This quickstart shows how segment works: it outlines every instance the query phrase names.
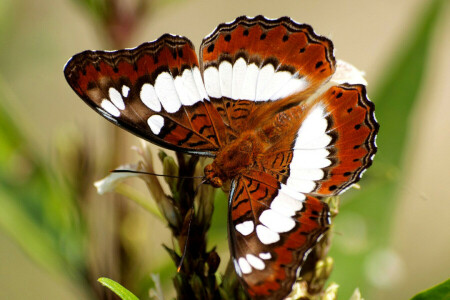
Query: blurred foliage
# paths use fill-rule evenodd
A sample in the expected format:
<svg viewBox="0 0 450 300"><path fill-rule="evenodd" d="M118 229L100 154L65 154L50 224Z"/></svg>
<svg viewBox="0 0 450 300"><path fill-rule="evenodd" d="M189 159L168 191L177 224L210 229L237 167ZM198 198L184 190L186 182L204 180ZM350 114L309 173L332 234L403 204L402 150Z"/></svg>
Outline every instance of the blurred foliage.
<svg viewBox="0 0 450 300"><path fill-rule="evenodd" d="M450 300L450 279L442 283L429 289L418 294L411 299L412 300L433 300L437 299L444 300Z"/></svg>
<svg viewBox="0 0 450 300"><path fill-rule="evenodd" d="M27 134L28 130L19 126L17 118L21 114L7 104L15 102L14 95L0 78L0 227L16 241L30 257L49 271L69 277L82 289L89 290L92 283L88 250L88 227L83 200L86 186L92 182L85 174L93 171L88 168L93 163L84 151L83 141L72 147L72 152L61 151L60 162L67 161L76 163L60 168L55 167L48 158L39 155ZM367 262L378 250L388 247L392 216L395 207L403 156L406 151L410 114L416 104L426 66L431 38L439 17L439 12L443 10L445 0L433 0L426 3L429 7L417 21L415 27L398 45L401 50L387 67L381 83L374 93L370 92L376 105L376 115L381 125L378 141L379 151L375 159L374 165L361 183L362 190L344 195L340 216L336 218L334 231L347 235L345 224L362 224L366 228L365 239L359 242L359 248L352 251L342 247L333 247L330 254L334 259L335 266L331 279L340 284L339 293L343 299L348 299L356 287L360 287L363 295L368 295L371 284L365 275ZM102 24L108 28L114 28L109 31L112 43L119 46L124 43L124 39L135 26L135 22L129 23L129 14L118 19L126 30L117 30L110 22L113 13L109 8L113 0L84 0L75 2L82 5ZM209 231L208 251L216 244L226 249L227 197L222 191L216 191L215 210ZM2 0L0 4L0 18L4 26L0 26L0 43L9 35L8 19L13 18L11 0ZM133 280L139 297L148 298L148 289L154 286L154 281L147 275L129 279ZM169 282L175 271L175 267L166 256L157 270L152 270L160 275L162 283ZM448 297L449 281L418 295L413 299L430 299L439 293ZM142 12L140 1L136 1L133 20ZM117 292L119 287L106 279L102 279L102 284L108 284L111 289ZM176 186L178 182L170 181L169 186ZM330 285L330 293L335 290L335 285ZM172 166L167 158L166 166ZM339 242L340 235L334 238Z"/></svg>
<svg viewBox="0 0 450 300"><path fill-rule="evenodd" d="M350 233L341 231L344 222L353 223L354 230L361 226L366 229L365 236L358 237L367 239L359 250L350 251L346 248L333 247L330 254L335 260L336 264L331 279L340 284L340 294L344 299L349 297L356 286L360 287L364 295L369 294L368 289L372 288L368 280L366 267L368 263L379 250L388 247L393 214L395 210L400 180L400 174L408 136L411 112L418 101L423 77L427 66L429 49L434 30L439 19L439 14L445 5L445 0L434 0L426 3L427 7L423 10L423 16L417 18L415 27L400 40L398 46L400 50L393 59L386 67L382 81L379 86L373 93L369 91L375 103L375 112L380 125L380 130L377 138L378 152L374 160L374 164L361 182L362 190L344 195L341 209L342 213L336 220L334 230L345 236Z"/></svg>
<svg viewBox="0 0 450 300"><path fill-rule="evenodd" d="M25 130L21 128L12 116L21 116L6 104L14 102L13 95L6 87L1 78L0 79L0 137L0 207L0 226L13 238L18 242L28 255L47 269L54 272L63 273L77 280L82 281L86 270L86 258L84 253L85 241L85 233L79 207L69 186L60 181L58 176L59 172L52 167L49 161L39 155L24 134Z"/></svg>

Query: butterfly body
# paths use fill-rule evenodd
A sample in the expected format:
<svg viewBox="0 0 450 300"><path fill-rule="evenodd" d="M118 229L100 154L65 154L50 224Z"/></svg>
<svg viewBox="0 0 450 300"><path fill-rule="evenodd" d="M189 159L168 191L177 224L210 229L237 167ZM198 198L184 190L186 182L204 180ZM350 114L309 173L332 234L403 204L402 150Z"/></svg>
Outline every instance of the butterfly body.
<svg viewBox="0 0 450 300"><path fill-rule="evenodd" d="M266 111L266 114L272 115L269 122L254 126L245 126L242 132L236 137L232 134L227 138L228 144L225 145L218 151L212 164L205 167L205 173L206 179L216 187L220 187L222 183L234 178L240 174L243 174L250 170L265 172L265 165L273 163L273 154L281 149L289 150L292 146L286 136L295 135L298 129L298 120L302 118L303 106L296 106L273 115L273 110Z"/></svg>
<svg viewBox="0 0 450 300"><path fill-rule="evenodd" d="M235 177L249 168L254 167L257 163L257 158L260 154L261 150L261 144L255 132L248 131L250 132L244 132L239 138L224 146L222 150L217 153L217 155L212 164L205 167L205 175L208 180L213 183L213 187L219 187L223 184L218 184L214 182L225 182ZM216 177L221 181L217 181Z"/></svg>
<svg viewBox="0 0 450 300"><path fill-rule="evenodd" d="M361 175L371 164L376 151L375 138L379 128L374 115L374 105L368 100L364 84L343 82L330 85L321 92L316 92L330 79L336 68L331 41L315 34L309 25L297 23L286 17L273 20L260 16L252 18L243 16L230 23L221 24L203 40L198 61L193 45L187 38L167 34L152 42L142 44L136 48L111 52L101 51L86 51L76 55L67 63L64 72L68 83L85 102L108 120L140 137L165 148L214 158L213 162L204 168L206 181L217 188L231 181L228 217L228 233L231 256L238 276L248 294L255 299L281 299L289 293L306 256L329 227L329 210L322 198L340 194L360 179Z"/></svg>

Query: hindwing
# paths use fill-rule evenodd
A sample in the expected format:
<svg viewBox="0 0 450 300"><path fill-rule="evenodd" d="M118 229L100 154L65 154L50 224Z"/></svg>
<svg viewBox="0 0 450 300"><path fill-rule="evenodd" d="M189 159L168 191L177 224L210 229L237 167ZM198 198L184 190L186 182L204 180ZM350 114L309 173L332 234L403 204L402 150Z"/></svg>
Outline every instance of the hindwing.
<svg viewBox="0 0 450 300"><path fill-rule="evenodd" d="M250 296L254 299L281 299L289 294L296 279L306 256L329 226L329 215L328 206L314 197L295 192L266 173L258 172L250 172L233 181L230 197L229 208L229 229L230 249L237 274Z"/></svg>
<svg viewBox="0 0 450 300"><path fill-rule="evenodd" d="M379 126L374 117L374 104L368 100L364 85L354 85L344 84L337 86L333 86L315 100L302 106L294 107L282 113L288 116L287 123L293 125L286 129L284 138L271 145L262 161L264 169L280 181L298 192L318 197L329 196L340 194L359 180L364 172L372 163L373 158L377 150L375 141Z"/></svg>

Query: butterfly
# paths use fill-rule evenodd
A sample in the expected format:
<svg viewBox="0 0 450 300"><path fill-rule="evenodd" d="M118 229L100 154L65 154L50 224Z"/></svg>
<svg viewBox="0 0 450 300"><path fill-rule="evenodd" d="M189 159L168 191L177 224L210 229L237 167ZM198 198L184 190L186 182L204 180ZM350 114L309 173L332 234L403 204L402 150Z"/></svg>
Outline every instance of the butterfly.
<svg viewBox="0 0 450 300"><path fill-rule="evenodd" d="M231 180L229 197L228 224L229 245L236 272L247 293L254 299L280 299L289 294L308 253L330 226L329 207L320 199L340 194L356 182L370 165L377 149L375 141L379 126L375 119L373 103L367 98L365 85L348 83L330 84L329 80L336 69L332 42L324 37L317 35L309 25L299 24L287 17L272 20L259 15L253 18L242 16L232 22L221 24L201 42L198 61L192 42L185 37L166 34L154 41L145 43L135 48L115 51L85 51L72 57L65 66L64 73L70 86L86 103L108 120L142 138L167 149L214 158L213 162L204 168L206 181L216 188Z"/></svg>

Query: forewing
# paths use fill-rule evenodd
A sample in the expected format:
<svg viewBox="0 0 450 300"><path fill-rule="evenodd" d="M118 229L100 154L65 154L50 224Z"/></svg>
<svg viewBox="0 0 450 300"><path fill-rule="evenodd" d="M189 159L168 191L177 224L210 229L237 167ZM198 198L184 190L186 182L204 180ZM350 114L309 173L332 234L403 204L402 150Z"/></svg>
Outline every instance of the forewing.
<svg viewBox="0 0 450 300"><path fill-rule="evenodd" d="M287 117L287 124L293 124L286 129L284 137L267 149L265 156L262 160L264 170L277 178L281 182L297 192L318 197L330 196L340 194L360 179L365 170L370 166L377 149L375 141L379 126L375 119L373 103L368 100L364 85L354 85L345 84L337 86L333 86L315 100L303 106L294 107L281 114ZM278 127L283 123L279 122L272 124Z"/></svg>
<svg viewBox="0 0 450 300"><path fill-rule="evenodd" d="M227 124L234 128L249 127L249 116L256 121L262 115L275 110L265 109L263 111L253 112L260 103L283 101L277 107L289 105L303 101L333 74L335 67L335 62L332 43L326 38L316 35L311 27L305 24L299 24L287 17L271 20L261 16L251 18L243 16L230 23L221 24L207 37L203 40L200 50L200 60L207 93Z"/></svg>
<svg viewBox="0 0 450 300"><path fill-rule="evenodd" d="M229 204L229 229L230 249L237 274L248 293L254 299L281 299L290 293L301 266L310 250L314 247L321 236L329 227L329 217L328 206L324 203L313 197L294 192L271 176L263 172L251 171L232 182Z"/></svg>
<svg viewBox="0 0 450 300"><path fill-rule="evenodd" d="M165 34L156 41L142 44L136 48L109 52L105 51L87 51L77 54L69 60L64 69L65 76L70 86L86 103L103 116L112 122L147 140L170 149L192 153L212 155L218 150L221 144L220 136L223 135L223 123L218 113L212 106L203 84L195 51L191 42L183 37Z"/></svg>

